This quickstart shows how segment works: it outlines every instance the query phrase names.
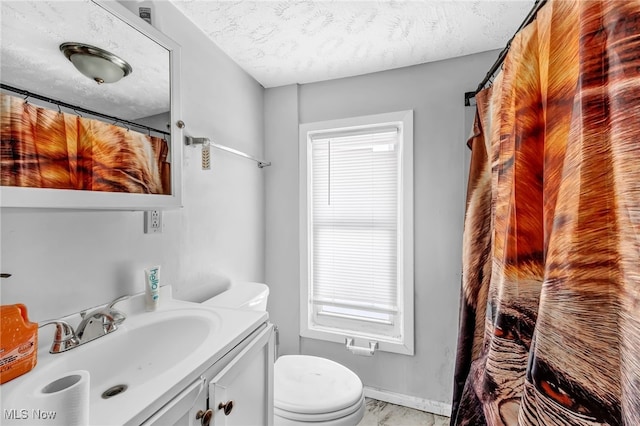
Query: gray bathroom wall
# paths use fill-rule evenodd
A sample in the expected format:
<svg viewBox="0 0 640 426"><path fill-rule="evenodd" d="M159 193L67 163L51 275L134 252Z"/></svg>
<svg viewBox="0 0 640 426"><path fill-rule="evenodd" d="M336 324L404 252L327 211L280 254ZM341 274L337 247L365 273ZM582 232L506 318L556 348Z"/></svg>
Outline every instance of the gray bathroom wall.
<svg viewBox="0 0 640 426"><path fill-rule="evenodd" d="M265 127L265 155L272 160L272 166L266 172L265 178L266 208L266 232L265 263L267 282L270 288L268 309L280 332L280 341L279 352L287 354L298 353L299 347L297 339L299 316L299 287L295 284L298 280L297 258L299 238L298 226L298 152L296 143L298 136L298 85L291 85L266 90L264 99Z"/></svg>
<svg viewBox="0 0 640 426"><path fill-rule="evenodd" d="M445 407L450 404L458 323L458 313L461 272L461 244L463 224L466 172L469 157L465 154L469 115L464 106L464 93L475 88L497 56L497 52L489 52L454 59L344 79L265 90L265 149L275 165L266 178L266 279L273 292L269 308L272 319L280 329L281 353L303 353L327 357L348 366L360 376L366 386L395 395L404 396L415 405L426 407ZM408 356L379 352L370 358L352 355L343 345L299 337L299 269L298 124L303 123L403 110L414 109L415 284L415 356Z"/></svg>
<svg viewBox="0 0 640 426"><path fill-rule="evenodd" d="M264 172L252 162L214 149L212 171L200 171L200 149L184 148L184 207L164 212L164 233L143 234L143 212L83 211L3 208L0 212L1 234L1 269L14 275L1 281L0 292L1 304L26 303L31 319L36 321L68 314L112 300L118 296L143 291L144 267L161 264L161 284L172 284L178 294L206 283L224 289L231 280L264 281ZM259 156L263 155L263 88L230 59L169 2L154 2L154 24L181 46L181 119L187 123L186 133L195 136L206 136L217 142ZM141 3L129 1L128 7L136 8Z"/></svg>

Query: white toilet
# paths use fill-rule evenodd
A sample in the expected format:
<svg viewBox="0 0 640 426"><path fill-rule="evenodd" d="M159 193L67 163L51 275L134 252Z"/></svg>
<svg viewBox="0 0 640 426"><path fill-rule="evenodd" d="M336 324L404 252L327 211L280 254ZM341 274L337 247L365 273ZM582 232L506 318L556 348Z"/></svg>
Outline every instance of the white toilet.
<svg viewBox="0 0 640 426"><path fill-rule="evenodd" d="M287 355L277 358L274 367L274 426L313 424L315 426L356 426L363 417L365 408L363 384L357 375L347 368L333 361L319 357L303 355ZM206 305L241 309L266 310L269 288L263 283L241 283L216 296L203 302Z"/></svg>

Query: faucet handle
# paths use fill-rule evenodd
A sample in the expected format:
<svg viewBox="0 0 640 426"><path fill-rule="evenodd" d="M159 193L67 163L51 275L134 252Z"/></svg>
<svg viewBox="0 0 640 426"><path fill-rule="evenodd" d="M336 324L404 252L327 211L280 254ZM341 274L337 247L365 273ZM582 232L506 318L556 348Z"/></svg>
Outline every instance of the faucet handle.
<svg viewBox="0 0 640 426"><path fill-rule="evenodd" d="M110 303L107 305L106 309L109 310L113 309L114 305L119 302L130 298L130 295L123 295L114 300Z"/></svg>
<svg viewBox="0 0 640 426"><path fill-rule="evenodd" d="M122 323L126 319L126 315L122 312L118 310L114 309L114 305L119 302L127 299L131 296L127 295L122 295L124 296L119 297L110 303L106 306L105 310L112 318L112 323L114 327Z"/></svg>
<svg viewBox="0 0 640 426"><path fill-rule="evenodd" d="M70 324L62 320L49 320L43 322L38 325L39 328L49 325L54 324L56 328L51 348L49 353L56 354L68 350L80 344L78 337Z"/></svg>

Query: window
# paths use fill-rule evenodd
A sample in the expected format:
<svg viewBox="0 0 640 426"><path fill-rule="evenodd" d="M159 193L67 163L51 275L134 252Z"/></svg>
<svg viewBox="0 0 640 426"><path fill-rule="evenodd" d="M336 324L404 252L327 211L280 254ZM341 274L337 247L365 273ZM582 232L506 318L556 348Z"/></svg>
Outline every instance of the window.
<svg viewBox="0 0 640 426"><path fill-rule="evenodd" d="M301 257L301 336L344 343L346 338L354 338L357 346L368 346L368 342L377 342L379 350L413 355L413 111L403 112L300 125Z"/></svg>

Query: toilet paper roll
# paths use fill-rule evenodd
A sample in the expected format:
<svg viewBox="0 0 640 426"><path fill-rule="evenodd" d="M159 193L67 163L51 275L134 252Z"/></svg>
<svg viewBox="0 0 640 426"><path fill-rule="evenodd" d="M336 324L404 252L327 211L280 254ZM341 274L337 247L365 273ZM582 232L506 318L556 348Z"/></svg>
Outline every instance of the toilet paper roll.
<svg viewBox="0 0 640 426"><path fill-rule="evenodd" d="M29 416L30 424L55 426L60 425L73 426L89 424L90 388L90 375L85 369L66 373L62 376L46 385L37 393L34 402L34 407L30 408Z"/></svg>
<svg viewBox="0 0 640 426"><path fill-rule="evenodd" d="M363 356L371 356L375 353L369 348L350 346L352 347L348 347L348 350L352 352L353 354Z"/></svg>

